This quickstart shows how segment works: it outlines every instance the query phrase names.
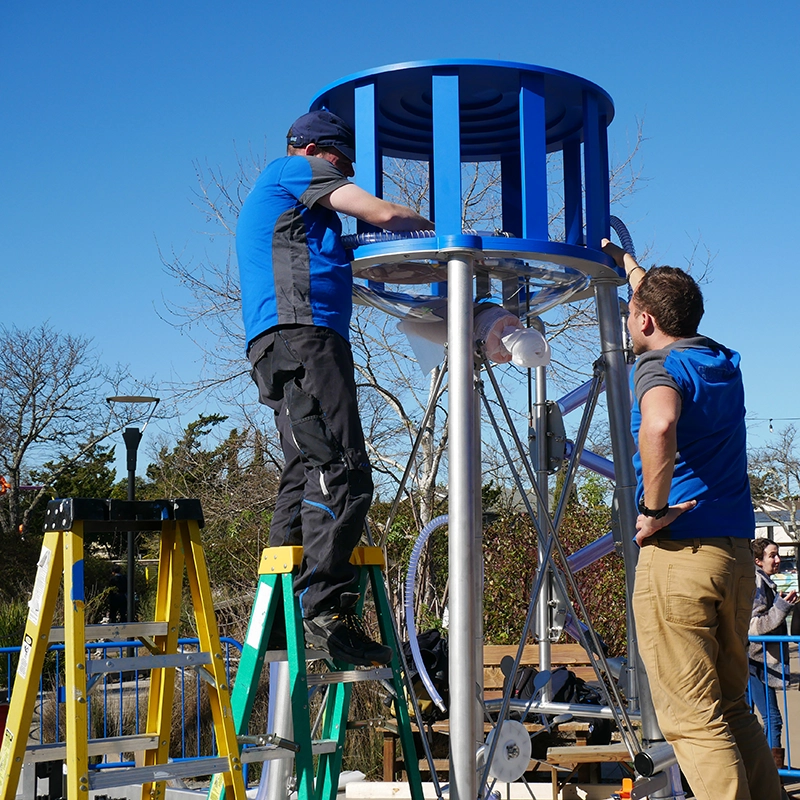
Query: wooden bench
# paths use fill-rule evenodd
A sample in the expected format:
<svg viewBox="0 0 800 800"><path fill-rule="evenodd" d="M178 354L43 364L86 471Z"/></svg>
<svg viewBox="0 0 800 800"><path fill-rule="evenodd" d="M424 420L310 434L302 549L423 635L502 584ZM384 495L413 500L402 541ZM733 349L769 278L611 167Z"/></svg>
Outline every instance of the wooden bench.
<svg viewBox="0 0 800 800"><path fill-rule="evenodd" d="M484 670L484 698L491 699L502 697L504 676L500 668L501 661L507 656L515 659L518 645L485 645L483 650ZM551 644L551 659L552 669L567 667L579 677L588 682L596 679L589 657L579 644ZM393 782L398 779L403 761L396 758L397 735L388 729L384 732L383 753L383 782ZM525 645L519 667L533 666L538 668L539 660L539 645ZM428 727L437 735L449 737L449 720L443 720ZM575 732L579 741L580 735L588 729L588 723L577 722L561 727ZM434 758L434 766L437 771L445 772L450 768L446 759ZM421 772L429 772L428 760L422 759L419 763ZM538 724L526 725L533 731L539 729ZM492 727L489 723L485 723L484 728L487 733Z"/></svg>
<svg viewBox="0 0 800 800"><path fill-rule="evenodd" d="M551 662L553 670L562 667L567 667L579 677L588 682L594 681L596 677L588 656L580 644L551 644ZM484 650L484 689L486 698L501 696L504 678L499 665L506 656L515 657L518 649L517 645L485 645ZM539 645L525 645L520 665L522 667L534 666L538 668L539 658Z"/></svg>

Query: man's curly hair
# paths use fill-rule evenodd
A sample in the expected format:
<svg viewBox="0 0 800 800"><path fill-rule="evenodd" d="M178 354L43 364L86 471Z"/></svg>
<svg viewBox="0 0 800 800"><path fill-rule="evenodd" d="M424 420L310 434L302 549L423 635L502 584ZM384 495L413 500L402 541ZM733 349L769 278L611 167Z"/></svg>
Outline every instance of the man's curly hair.
<svg viewBox="0 0 800 800"><path fill-rule="evenodd" d="M702 292L693 278L681 269L667 266L653 268L646 272L635 292L633 299L639 309L647 312L653 317L660 330L669 336L680 338L695 336L704 312L704 308Z"/></svg>

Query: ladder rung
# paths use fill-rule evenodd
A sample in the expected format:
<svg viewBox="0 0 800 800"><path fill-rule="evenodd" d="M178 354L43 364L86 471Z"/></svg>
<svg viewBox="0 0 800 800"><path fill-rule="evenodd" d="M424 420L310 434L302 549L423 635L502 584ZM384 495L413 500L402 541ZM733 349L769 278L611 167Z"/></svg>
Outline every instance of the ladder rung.
<svg viewBox="0 0 800 800"><path fill-rule="evenodd" d="M126 768L115 770L107 770L90 775L89 782L91 789L105 789L119 786L132 785L171 780L175 778L183 778L220 773L228 771L229 765L228 759L224 757L209 757L152 766Z"/></svg>
<svg viewBox="0 0 800 800"><path fill-rule="evenodd" d="M264 659L265 663L280 662L288 661L288 650L279 650L267 651ZM329 654L317 649L311 649L309 648L305 650L305 660L308 661L330 659Z"/></svg>
<svg viewBox="0 0 800 800"><path fill-rule="evenodd" d="M96 660L91 658L87 664L87 675L120 672L136 670L149 670L170 667L193 667L212 663L210 653L180 653Z"/></svg>
<svg viewBox="0 0 800 800"><path fill-rule="evenodd" d="M166 635L168 631L168 624L164 622L135 622L131 623L85 625L85 635L87 642L90 640L105 639L113 641L123 641L136 639L140 637L148 637ZM50 633L49 642L54 643L65 641L65 627L52 627Z"/></svg>
<svg viewBox="0 0 800 800"><path fill-rule="evenodd" d="M383 667L379 668L360 669L337 671L319 674L307 675L307 682L309 686L359 682L392 679L393 675L392 669L388 667Z"/></svg>
<svg viewBox="0 0 800 800"><path fill-rule="evenodd" d="M241 761L244 763L254 763L273 760L287 759L294 758L295 754L282 748L274 746L268 746L264 747L249 747L242 750ZM332 753L336 751L337 743L335 740L327 739L312 742L312 754L316 755Z"/></svg>
<svg viewBox="0 0 800 800"><path fill-rule="evenodd" d="M158 742L158 737L154 735L142 735L140 736L131 736L111 737L103 739L89 740L88 745L88 756L108 755L123 752L137 752L155 748ZM56 760L65 760L67 756L67 748L65 743L54 743L28 746L24 758L24 762L42 762Z"/></svg>

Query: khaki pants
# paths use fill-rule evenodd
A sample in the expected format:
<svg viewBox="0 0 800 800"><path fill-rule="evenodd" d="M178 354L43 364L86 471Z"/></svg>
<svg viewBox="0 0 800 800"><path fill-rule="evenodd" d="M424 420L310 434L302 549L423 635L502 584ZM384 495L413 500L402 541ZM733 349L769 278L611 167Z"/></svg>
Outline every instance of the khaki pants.
<svg viewBox="0 0 800 800"><path fill-rule="evenodd" d="M640 653L648 675L659 725L667 741L672 744L679 764L698 800L778 800L782 797L780 781L765 736L745 697L748 680L747 642L754 586L754 563L747 539L723 537L676 541L651 539L641 549L637 568L633 603Z"/></svg>

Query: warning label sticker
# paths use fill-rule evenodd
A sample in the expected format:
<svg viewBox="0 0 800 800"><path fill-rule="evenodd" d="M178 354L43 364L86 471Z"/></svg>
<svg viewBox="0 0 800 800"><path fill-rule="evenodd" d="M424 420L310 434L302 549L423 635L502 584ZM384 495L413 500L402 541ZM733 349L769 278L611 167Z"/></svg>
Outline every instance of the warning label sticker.
<svg viewBox="0 0 800 800"><path fill-rule="evenodd" d="M23 679L27 678L28 669L33 641L30 635L26 634L24 637L21 648L17 671L18 677Z"/></svg>
<svg viewBox="0 0 800 800"><path fill-rule="evenodd" d="M258 589L245 642L245 644L253 648L258 648L259 642L263 632L272 589L264 583L259 583Z"/></svg>
<svg viewBox="0 0 800 800"><path fill-rule="evenodd" d="M43 547L41 553L37 566L37 570L34 587L29 605L28 620L33 624L38 624L43 600L47 583L47 577L52 551Z"/></svg>

